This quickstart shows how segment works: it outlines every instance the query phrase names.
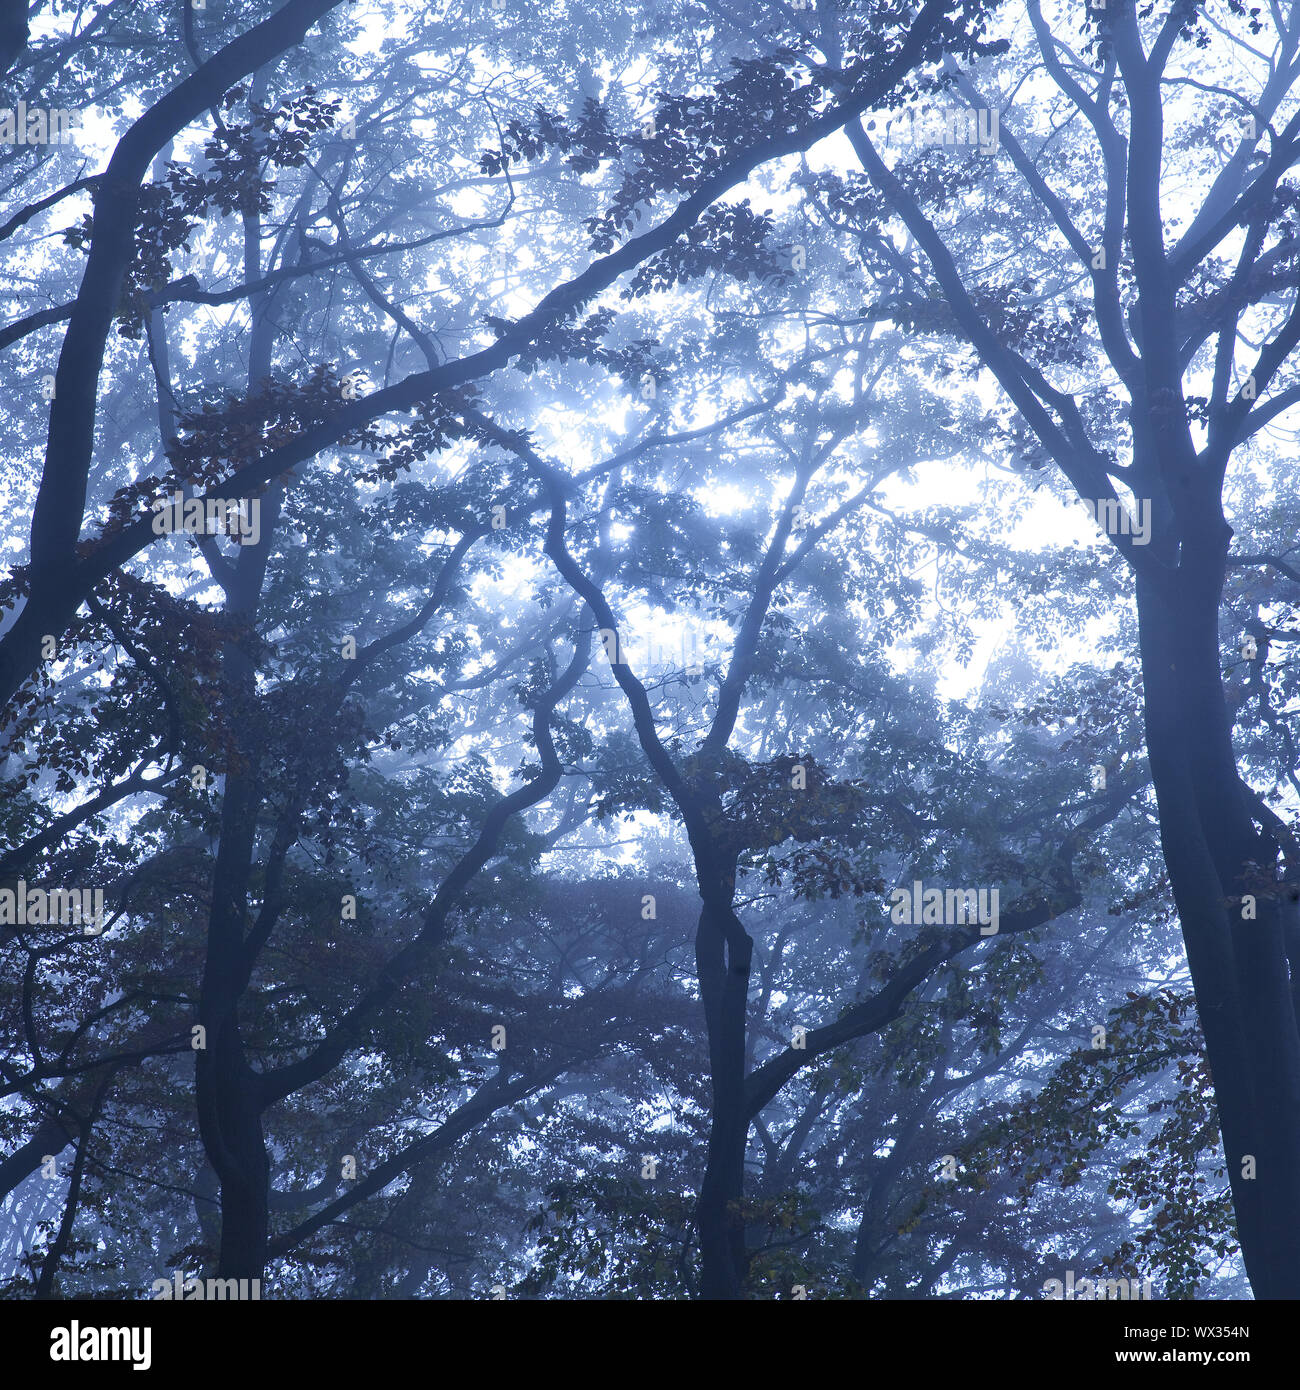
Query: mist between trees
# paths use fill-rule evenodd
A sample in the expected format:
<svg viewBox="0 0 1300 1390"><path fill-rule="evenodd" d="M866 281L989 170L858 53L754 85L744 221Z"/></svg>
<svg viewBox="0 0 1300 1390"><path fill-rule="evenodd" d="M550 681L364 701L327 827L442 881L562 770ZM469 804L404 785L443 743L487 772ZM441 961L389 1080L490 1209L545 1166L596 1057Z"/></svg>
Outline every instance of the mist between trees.
<svg viewBox="0 0 1300 1390"><path fill-rule="evenodd" d="M280 1299L1275 1299L1300 1297L1300 874L1295 601L1300 5L1015 1L573 4L464 0L407 10L379 0L13 8L0 8L3 109L62 113L59 142L0 137L4 570L0 590L0 1291L14 1300L244 1290Z"/></svg>

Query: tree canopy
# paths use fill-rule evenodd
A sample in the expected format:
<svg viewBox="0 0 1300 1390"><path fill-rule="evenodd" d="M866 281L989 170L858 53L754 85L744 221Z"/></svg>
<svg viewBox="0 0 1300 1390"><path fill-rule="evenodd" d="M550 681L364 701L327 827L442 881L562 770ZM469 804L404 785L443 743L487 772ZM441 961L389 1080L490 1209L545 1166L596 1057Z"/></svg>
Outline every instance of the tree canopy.
<svg viewBox="0 0 1300 1390"><path fill-rule="evenodd" d="M189 1280L257 1280L275 1298L1045 1299L1084 1281L1118 1298L1300 1298L1300 756L1296 744L1300 497L1287 478L1300 404L1300 5L1138 0L666 0L639 7L459 0L425 9L390 0L67 4L0 14L0 263L4 513L0 613L0 1290L9 1299L170 1297Z"/></svg>

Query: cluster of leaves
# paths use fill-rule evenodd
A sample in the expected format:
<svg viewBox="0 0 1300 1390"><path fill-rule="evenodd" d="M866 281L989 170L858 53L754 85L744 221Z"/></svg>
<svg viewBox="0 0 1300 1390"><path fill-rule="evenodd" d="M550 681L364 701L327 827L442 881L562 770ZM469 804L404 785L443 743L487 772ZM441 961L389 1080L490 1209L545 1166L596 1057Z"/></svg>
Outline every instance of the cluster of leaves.
<svg viewBox="0 0 1300 1390"><path fill-rule="evenodd" d="M992 331L1002 342L1020 352L1033 351L1035 360L1082 369L1091 363L1086 330L1092 311L1081 302L1042 306L1041 287L1028 280L977 287L972 290L973 302Z"/></svg>
<svg viewBox="0 0 1300 1390"><path fill-rule="evenodd" d="M831 80L808 72L796 51L780 47L760 59L732 59L733 73L706 93L689 96L658 92L656 109L639 131L621 136L614 134L606 111L589 99L578 122L571 124L539 105L531 123L512 120L503 133L501 147L482 153L479 164L484 173L497 174L516 163L536 159L553 147L566 155L568 164L585 173L623 154L634 154L604 212L586 222L594 249L608 250L643 217L643 210L665 192L687 195L700 186L707 177L755 142L755 115L765 139L806 123L824 103Z"/></svg>
<svg viewBox="0 0 1300 1390"><path fill-rule="evenodd" d="M768 214L755 214L746 200L740 204L711 208L667 248L641 265L622 295L630 299L666 290L717 271L743 282L751 278L761 283L782 282L790 277L791 265L768 241L773 224Z"/></svg>
<svg viewBox="0 0 1300 1390"><path fill-rule="evenodd" d="M348 389L331 364L317 364L305 382L299 383L267 377L256 392L245 395L225 390L218 399L204 401L200 409L186 411L178 417L179 436L168 449L172 477L158 481L166 487L183 481L210 487L219 483L231 468L241 468L336 415ZM380 445L386 441L372 422L340 439L342 446Z"/></svg>
<svg viewBox="0 0 1300 1390"><path fill-rule="evenodd" d="M542 1203L524 1227L534 1240L530 1271L513 1285L517 1292L534 1295L579 1284L585 1293L609 1299L665 1299L689 1297L698 1275L698 1255L693 1242L693 1195L661 1188L654 1182L605 1173L548 1186ZM795 1191L746 1200L733 1206L745 1225L750 1254L746 1273L746 1295L753 1298L790 1297L793 1286L812 1284L818 1268L807 1258L820 1232L820 1217L806 1194Z"/></svg>
<svg viewBox="0 0 1300 1390"><path fill-rule="evenodd" d="M531 1270L515 1286L520 1293L537 1294L570 1280L601 1291L604 1297L619 1299L689 1297L693 1266L690 1236L692 1197L613 1175L599 1175L547 1187L544 1203L527 1222L525 1230L534 1236L536 1252Z"/></svg>
<svg viewBox="0 0 1300 1390"><path fill-rule="evenodd" d="M663 373L663 366L656 358L654 350L659 346L657 338L640 338L619 347L605 346L605 340L618 323L618 316L606 305L580 321L575 321L572 317L558 319L531 336L527 344L516 356L514 366L525 375L532 375L543 362L581 361L603 367L626 381L639 381L651 371L658 382ZM512 323L498 316L489 315L483 320L500 338L512 328Z"/></svg>
<svg viewBox="0 0 1300 1390"><path fill-rule="evenodd" d="M130 740L163 723L163 746L173 755L198 738L218 715L223 703L217 688L219 647L233 635L232 621L168 593L164 586L118 571L101 583L87 613L76 620L55 658L88 675L93 694L60 709L53 702L67 671L56 684L50 664L11 701L8 751L25 759L18 780L34 784L53 772L55 792L71 793L86 779L106 784L130 767L136 751ZM129 654L130 662L109 661L114 649Z"/></svg>
<svg viewBox="0 0 1300 1390"><path fill-rule="evenodd" d="M868 803L867 791L855 782L836 781L814 756L786 754L758 764L737 757L729 758L717 778L731 837L746 855L744 866L761 871L769 887L788 882L795 897L810 900L847 894L858 897L883 891L883 880L850 851L867 832L863 815ZM797 846L785 854L776 853L777 847L793 839Z"/></svg>
<svg viewBox="0 0 1300 1390"><path fill-rule="evenodd" d="M418 463L442 453L454 442L469 439L483 441L486 437L480 428L466 418L466 411L478 408L479 398L471 385L442 392L418 402L411 422L392 433L383 431L372 422L344 437L340 442L360 448L379 456L379 462L357 474L358 480L367 483L391 482Z"/></svg>
<svg viewBox="0 0 1300 1390"><path fill-rule="evenodd" d="M227 113L245 101L249 117L241 122L223 120L208 138L203 151L209 168L201 173L175 161L168 162L164 179L140 190L134 253L125 273L118 333L131 340L140 338L150 309L150 298L168 284L173 274L172 258L179 249L189 253L192 234L213 208L225 216L237 213L246 218L269 212L274 181L266 176L267 169L301 166L314 135L334 125L341 103L317 97L312 87L271 107L247 98L244 88L235 87L224 96L221 109ZM94 215L88 214L64 232L64 243L87 250L94 235Z"/></svg>
<svg viewBox="0 0 1300 1390"><path fill-rule="evenodd" d="M960 1151L963 1171L957 1185L987 1185L992 1171L1018 1172L1020 1199L1027 1202L1041 1184L1053 1182L1062 1189L1080 1184L1089 1165L1128 1142L1142 1140L1143 1149L1123 1162L1107 1183L1106 1194L1118 1208L1153 1214L1144 1226L1097 1265L1094 1273L1140 1280L1159 1272L1166 1297L1195 1297L1199 1283L1238 1248L1203 1040L1191 993L1166 988L1150 994L1129 991L1125 1001L1108 1014L1104 1047L1079 1048L1064 1059L1036 1095L1025 1095Z"/></svg>
<svg viewBox="0 0 1300 1390"><path fill-rule="evenodd" d="M552 147L567 156L566 163L581 173L593 172L603 161L618 157L624 143L610 128L608 109L595 98L586 98L579 121L572 125L540 105L536 106L531 124L516 118L510 119L503 130L501 148L483 152L480 157L480 172L494 176L505 171L513 164L536 160Z"/></svg>

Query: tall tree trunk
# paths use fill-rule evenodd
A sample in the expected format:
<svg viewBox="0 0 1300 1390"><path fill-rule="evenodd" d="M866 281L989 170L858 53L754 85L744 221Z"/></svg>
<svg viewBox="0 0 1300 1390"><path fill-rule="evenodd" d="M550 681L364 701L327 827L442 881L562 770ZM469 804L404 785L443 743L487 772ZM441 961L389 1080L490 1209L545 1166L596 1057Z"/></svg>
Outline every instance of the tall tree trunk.
<svg viewBox="0 0 1300 1390"><path fill-rule="evenodd" d="M206 1046L196 1052L196 1097L201 1135L210 1162L220 1178L221 1233L218 1278L263 1278L269 1232L269 1162L263 1138L262 1113L266 1105L260 1078L247 1063L239 1022L239 1005L252 973L245 932L250 878L256 855L257 823L262 804L261 774L264 746L254 663L237 639L227 643L222 657L227 686L238 709L232 722L240 732L239 744L229 762L222 802L220 839L213 872L206 959L198 1014L206 1032ZM263 529L258 544L244 547L234 564L226 612L251 624L262 590L271 543L278 524L280 489L271 489L263 499Z"/></svg>
<svg viewBox="0 0 1300 1390"><path fill-rule="evenodd" d="M227 773L220 843L214 869L207 955L199 1008L200 1021L206 1031L204 1046L196 1051L196 1095L200 1130L207 1155L220 1180L221 1231L218 1278L261 1278L264 1272L269 1218L269 1164L263 1139L258 1078L246 1061L237 1008L247 983L244 926L249 869L252 859L259 799L251 766Z"/></svg>
<svg viewBox="0 0 1300 1390"><path fill-rule="evenodd" d="M707 1164L697 1204L701 1260L701 1298L731 1300L742 1298L746 1267L745 1228L740 1206L744 1193L744 1163L749 1125L745 1102L745 1044L752 941L731 909L736 866L701 861L697 850L697 868L705 901L697 929L696 946L697 971L706 1020L710 1059L712 1109Z"/></svg>
<svg viewBox="0 0 1300 1390"><path fill-rule="evenodd" d="M260 774L265 740L262 733L255 664L236 636L223 650L224 674L240 712L233 725L239 732L238 746L227 770L222 806L221 835L214 867L208 946L199 1015L207 1030L207 1050L197 1053L196 1092L201 1136L220 1181L221 1232L217 1276L223 1278L263 1278L269 1237L270 1167L262 1127L263 1096L259 1078L246 1061L239 1021L239 1005L252 973L245 933L249 884L257 850L257 824L263 801ZM225 579L227 615L252 627L258 610L283 496L283 486L276 482L259 498L262 523L257 544L242 546ZM250 297L252 327L247 381L251 397L271 370L274 326L269 317L271 294ZM243 217L245 275L254 283L262 273L260 216L251 212ZM265 99L268 75L261 69L251 82L253 100Z"/></svg>
<svg viewBox="0 0 1300 1390"><path fill-rule="evenodd" d="M1288 975L1285 940L1295 910L1288 897L1270 886L1277 847L1255 828L1232 748L1232 724L1222 686L1218 634L1219 583L1185 581L1182 565L1172 584L1139 579L1137 586L1148 750L1159 807L1162 847L1182 927L1212 1074L1244 1262L1257 1298L1300 1298L1300 1038ZM1254 919L1242 901L1254 899Z"/></svg>

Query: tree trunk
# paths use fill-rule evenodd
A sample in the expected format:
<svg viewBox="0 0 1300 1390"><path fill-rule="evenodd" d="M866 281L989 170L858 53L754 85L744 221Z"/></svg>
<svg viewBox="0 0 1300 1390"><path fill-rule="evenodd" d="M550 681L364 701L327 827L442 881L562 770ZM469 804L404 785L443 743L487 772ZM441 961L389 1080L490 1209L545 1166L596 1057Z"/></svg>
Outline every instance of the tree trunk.
<svg viewBox="0 0 1300 1390"><path fill-rule="evenodd" d="M1258 1299L1300 1298L1300 1038L1288 975L1285 942L1295 908L1272 881L1278 853L1272 839L1255 828L1232 748L1232 725L1221 682L1218 623L1220 583L1188 576L1186 557L1168 584L1139 579L1137 589L1144 685L1147 745L1158 802L1163 850L1184 937L1217 1100L1223 1141L1246 1270ZM1254 920L1241 900L1254 898Z"/></svg>
<svg viewBox="0 0 1300 1390"><path fill-rule="evenodd" d="M745 1228L740 1206L744 1193L744 1164L749 1125L745 1102L745 1044L752 941L731 909L735 878L734 864L729 868L715 864L697 865L706 899L696 934L696 963L708 1034L712 1096L712 1109L707 1163L696 1209L701 1255L701 1298L731 1300L742 1298L746 1267Z"/></svg>
<svg viewBox="0 0 1300 1390"><path fill-rule="evenodd" d="M269 1163L263 1141L259 1079L246 1062L237 1009L247 981L243 927L249 866L251 861L258 800L250 770L228 773L222 820L222 832L214 873L207 956L198 1016L206 1031L204 1048L196 1050L196 1095L200 1130L207 1155L220 1180L221 1237L217 1276L223 1278L263 1278L269 1227Z"/></svg>
<svg viewBox="0 0 1300 1390"><path fill-rule="evenodd" d="M220 1180L221 1233L218 1278L262 1278L267 1254L270 1170L261 1121L265 1102L261 1078L246 1061L239 1023L239 1003L248 985L251 967L245 933L249 885L256 852L257 826L263 798L260 777L264 748L254 664L237 639L226 643L222 657L227 687L236 706L232 723L240 732L239 745L228 767L222 804L220 837L213 873L206 957L198 1017L206 1030L205 1047L196 1051L196 1096L200 1131L207 1155ZM228 591L227 613L250 624L257 607L279 512L279 491L273 488L264 500L262 534L257 545L241 550Z"/></svg>

